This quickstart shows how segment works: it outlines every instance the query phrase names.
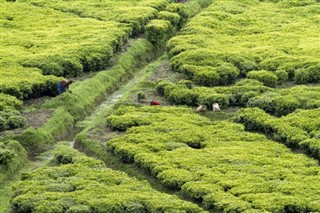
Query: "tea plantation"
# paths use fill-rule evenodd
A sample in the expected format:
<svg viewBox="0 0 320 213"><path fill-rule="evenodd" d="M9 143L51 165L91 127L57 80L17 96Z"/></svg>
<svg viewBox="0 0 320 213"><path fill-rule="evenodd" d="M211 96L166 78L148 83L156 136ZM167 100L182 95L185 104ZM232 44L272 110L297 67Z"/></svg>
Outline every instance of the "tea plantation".
<svg viewBox="0 0 320 213"><path fill-rule="evenodd" d="M0 213L74 213L78 212L97 213L107 212L158 213L180 212L193 213L201 212L250 213L316 213L320 210L320 0L95 0L0 0L0 50ZM68 91L58 95L57 84L63 79L75 80ZM154 99L160 106L150 106ZM203 111L196 109L202 105Z"/></svg>

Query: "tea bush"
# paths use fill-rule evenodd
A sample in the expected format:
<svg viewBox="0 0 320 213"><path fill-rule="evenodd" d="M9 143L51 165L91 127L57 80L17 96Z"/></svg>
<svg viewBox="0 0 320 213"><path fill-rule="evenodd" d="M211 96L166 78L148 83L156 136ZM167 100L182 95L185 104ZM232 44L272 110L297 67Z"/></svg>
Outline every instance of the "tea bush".
<svg viewBox="0 0 320 213"><path fill-rule="evenodd" d="M105 168L103 162L86 156L65 145L60 145L56 151L54 159L58 164L48 167L43 167L29 173L23 173L21 181L14 186L14 194L11 203L14 210L18 212L80 212L173 212L203 212L198 206L189 202L180 200L178 197L159 192L155 190L145 181L139 181L131 177L128 177L125 173ZM61 162L61 159L69 159L66 161Z"/></svg>
<svg viewBox="0 0 320 213"><path fill-rule="evenodd" d="M290 88L275 88L277 89L270 88L255 80L251 79L246 79L236 83L235 85L227 87L211 87L213 88L194 86L191 89L178 83L174 84L168 81L161 81L155 86L160 93L158 94L165 96L167 100L174 104L183 104L191 106L194 106L198 104L206 104L210 109L213 103L219 103L223 108L239 106L244 107L258 107L264 110L268 113L278 116L289 114L297 109L312 109L320 107L320 91L318 86L297 86Z"/></svg>
<svg viewBox="0 0 320 213"><path fill-rule="evenodd" d="M108 141L108 148L125 162L133 162L155 176L162 184L180 191L188 197L200 200L209 210L221 212L231 211L236 212L252 212L256 211L285 212L288 208L302 212L319 211L320 207L316 201L320 199L318 192L320 188L319 169L316 161L309 158L302 154L294 154L285 146L270 140L259 134L246 132L242 125L229 122L213 122L194 113L189 109L178 107L121 107L106 119L118 120L117 124L108 122L111 129L114 125L126 124L128 120L133 120L145 114L146 123L138 123L134 126L127 126L125 134ZM287 133L288 142L304 140L305 144L313 142L307 140L309 135L296 127L286 126L277 120L272 123L277 125L274 132L282 137L282 130ZM264 122L270 123L268 114L259 115L264 112L258 109L247 114L259 119L261 129L272 131L269 126L265 127ZM314 118L315 128L318 122ZM258 122L251 127L258 127Z"/></svg>
<svg viewBox="0 0 320 213"><path fill-rule="evenodd" d="M261 71L251 71L247 73L247 78L254 79L258 80L259 81L263 82L264 85L270 87L275 87L277 85L277 81L278 79L277 75L272 72L263 70L259 70Z"/></svg>
<svg viewBox="0 0 320 213"><path fill-rule="evenodd" d="M192 69L200 67L213 68L220 65L221 62L225 62L230 63L238 69L241 77L246 76L247 72L255 70L258 71L263 70L274 72L281 70L281 82L287 81L285 71L288 76L288 80L301 84L306 83L319 83L319 61L317 55L319 55L319 37L315 30L318 23L317 12L318 6L315 1L301 1L301 4L291 4L286 1L270 1L272 2L260 1L251 2L245 1L216 1L208 7L208 8L197 15L184 27L181 34L173 38L169 41L167 46L171 64L175 71L182 72L185 68L187 72L192 78L194 73ZM269 72L270 84L274 87L275 77ZM306 35L310 35L311 40L306 40ZM206 75L208 79L212 78L212 75ZM201 81L197 80L200 85L206 80ZM265 14L260 12L265 10ZM277 77L280 78L279 71Z"/></svg>
<svg viewBox="0 0 320 213"><path fill-rule="evenodd" d="M155 20L150 21L146 26L145 33L146 39L150 41L151 43L156 44L162 44L167 41L167 40L172 33L172 26L169 21L165 20L153 19Z"/></svg>
<svg viewBox="0 0 320 213"><path fill-rule="evenodd" d="M4 140L0 141L0 181L2 181L8 178L13 174L20 168L25 164L27 158L27 154L26 150L22 147L20 143L14 140Z"/></svg>
<svg viewBox="0 0 320 213"><path fill-rule="evenodd" d="M312 135L311 132L316 131L320 128L320 122L318 118L320 112L319 108L310 110L299 110L286 116L280 118L276 118L269 115L260 109L256 108L248 108L240 110L239 114L236 120L239 122L244 124L247 130L254 131L259 131L264 133L269 134L279 141L284 143L291 147L295 148L299 148L305 152L318 159L320 159L320 140Z"/></svg>
<svg viewBox="0 0 320 213"><path fill-rule="evenodd" d="M19 111L22 107L22 101L19 100L12 96L5 94L0 93L0 131L1 131L23 127L26 125L26 118L22 117Z"/></svg>

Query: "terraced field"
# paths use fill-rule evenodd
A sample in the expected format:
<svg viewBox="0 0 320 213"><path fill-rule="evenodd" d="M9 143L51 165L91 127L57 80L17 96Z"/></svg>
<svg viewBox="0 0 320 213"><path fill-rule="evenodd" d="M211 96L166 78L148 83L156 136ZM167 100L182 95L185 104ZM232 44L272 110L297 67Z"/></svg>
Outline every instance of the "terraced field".
<svg viewBox="0 0 320 213"><path fill-rule="evenodd" d="M72 213L77 212L295 212L320 212L320 85L320 3L315 0L240 0L194 0L184 1L162 0L109 0L93 1L75 0L61 1L28 0L8 1L1 0L0 104L0 212ZM74 79L69 92L58 95L57 84L63 78ZM202 112L195 111L199 104L208 109ZM160 101L160 106L149 106L152 100ZM219 104L220 111L213 111L213 103Z"/></svg>

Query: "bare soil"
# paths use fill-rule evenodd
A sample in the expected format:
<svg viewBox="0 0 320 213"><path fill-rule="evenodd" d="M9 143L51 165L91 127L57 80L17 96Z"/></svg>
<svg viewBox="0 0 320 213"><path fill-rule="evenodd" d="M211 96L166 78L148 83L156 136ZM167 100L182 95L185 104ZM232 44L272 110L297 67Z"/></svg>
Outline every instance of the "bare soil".
<svg viewBox="0 0 320 213"><path fill-rule="evenodd" d="M22 114L27 120L27 125L34 128L38 128L42 126L52 115L53 114L53 110L49 109L41 109L29 112L23 112Z"/></svg>

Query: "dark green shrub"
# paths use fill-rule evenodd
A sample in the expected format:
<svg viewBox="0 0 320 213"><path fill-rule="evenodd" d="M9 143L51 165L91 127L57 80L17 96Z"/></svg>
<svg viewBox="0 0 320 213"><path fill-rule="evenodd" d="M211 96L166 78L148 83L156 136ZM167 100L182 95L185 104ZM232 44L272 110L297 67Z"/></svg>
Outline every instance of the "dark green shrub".
<svg viewBox="0 0 320 213"><path fill-rule="evenodd" d="M137 97L138 101L139 101L146 98L146 94L142 92L138 92Z"/></svg>
<svg viewBox="0 0 320 213"><path fill-rule="evenodd" d="M168 85L173 85L173 83L171 81L167 80L159 80L156 85L155 90L156 88L157 93L163 96L165 91L165 87L170 86Z"/></svg>
<svg viewBox="0 0 320 213"><path fill-rule="evenodd" d="M4 149L0 148L0 164L7 164L12 161L15 156L15 155L14 151L6 149Z"/></svg>
<svg viewBox="0 0 320 213"><path fill-rule="evenodd" d="M282 83L288 80L288 73L284 70L276 70L275 73L276 74L278 78L278 82L281 83Z"/></svg>
<svg viewBox="0 0 320 213"><path fill-rule="evenodd" d="M13 115L14 116L10 116L7 121L7 124L10 129L12 129L24 127L26 126L26 120L25 118L21 116Z"/></svg>
<svg viewBox="0 0 320 213"><path fill-rule="evenodd" d="M3 118L5 117L0 116L0 131L3 131L7 129L8 128L7 123L7 119Z"/></svg>
<svg viewBox="0 0 320 213"><path fill-rule="evenodd" d="M319 83L320 81L320 65L318 64L305 68L303 68L295 70L294 75L294 79L295 83L301 84L312 83Z"/></svg>
<svg viewBox="0 0 320 213"><path fill-rule="evenodd" d="M308 71L305 69L299 69L295 71L294 74L294 82L298 84L305 84L309 82L310 77Z"/></svg>
<svg viewBox="0 0 320 213"><path fill-rule="evenodd" d="M262 71L251 71L247 73L247 77L253 79L255 79L263 83L265 86L274 87L276 86L278 78L277 75L272 72L264 70L260 70Z"/></svg>

